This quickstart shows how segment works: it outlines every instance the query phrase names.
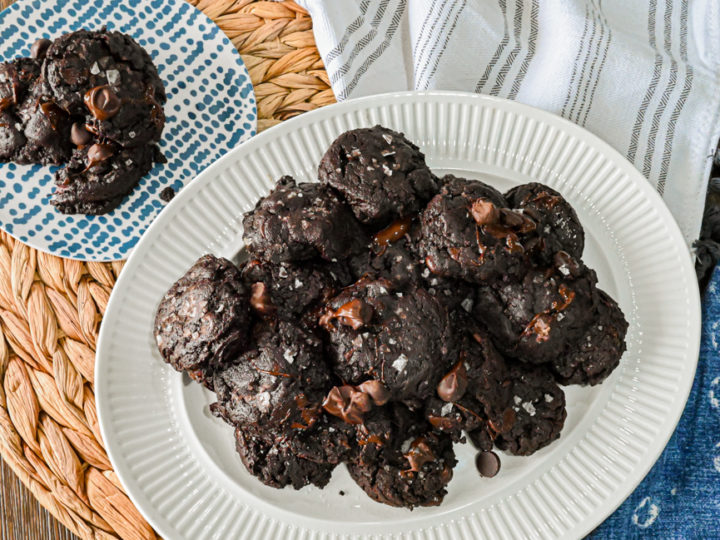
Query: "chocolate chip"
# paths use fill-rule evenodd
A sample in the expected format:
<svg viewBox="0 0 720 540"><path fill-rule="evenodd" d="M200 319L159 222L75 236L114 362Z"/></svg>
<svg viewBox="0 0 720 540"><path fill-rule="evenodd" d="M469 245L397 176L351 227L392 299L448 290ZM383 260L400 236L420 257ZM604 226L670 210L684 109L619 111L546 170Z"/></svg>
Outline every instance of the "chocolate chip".
<svg viewBox="0 0 720 540"><path fill-rule="evenodd" d="M418 472L424 464L434 461L435 457L425 437L422 436L417 438L412 442L408 451L404 456L408 461L410 465L410 471L414 472Z"/></svg>
<svg viewBox="0 0 720 540"><path fill-rule="evenodd" d="M97 120L104 121L116 115L121 107L121 101L108 85L103 86L98 86L91 89L85 94L84 99L85 104L92 114Z"/></svg>
<svg viewBox="0 0 720 540"><path fill-rule="evenodd" d="M534 202L545 207L546 210L552 210L563 199L557 195L553 195L546 191L541 191L534 197L533 202Z"/></svg>
<svg viewBox="0 0 720 540"><path fill-rule="evenodd" d="M487 225L497 223L500 216L498 209L492 202L486 199L478 199L473 202L470 210L474 220L475 220L478 225Z"/></svg>
<svg viewBox="0 0 720 540"><path fill-rule="evenodd" d="M506 208L502 208L500 211L500 217L499 222L505 227L514 231L524 234L534 231L537 227L536 223L529 215L525 215L525 211L517 211Z"/></svg>
<svg viewBox="0 0 720 540"><path fill-rule="evenodd" d="M337 310L330 310L319 319L319 324L331 330L330 322L334 319L338 320L340 324L351 327L356 330L369 323L372 318L374 310L371 305L359 299L354 299L339 307Z"/></svg>
<svg viewBox="0 0 720 540"><path fill-rule="evenodd" d="M514 234L508 227L498 224L491 223L483 226L482 230L486 233L495 238L499 240L506 239L510 234Z"/></svg>
<svg viewBox="0 0 720 540"><path fill-rule="evenodd" d="M523 253L524 251L522 244L520 244L518 237L515 233L510 232L506 238L506 249L511 253Z"/></svg>
<svg viewBox="0 0 720 540"><path fill-rule="evenodd" d="M340 418L347 423L356 425L363 423L363 415L372 409L372 403L369 395L358 390L354 387L350 385L336 386L330 390L321 406L329 413Z"/></svg>
<svg viewBox="0 0 720 540"><path fill-rule="evenodd" d="M387 403L391 396L387 388L378 380L369 380L362 383L355 388L369 395L375 405L381 406Z"/></svg>
<svg viewBox="0 0 720 540"><path fill-rule="evenodd" d="M315 423L321 412L320 407L316 404L309 402L305 394L302 393L295 397L295 401L297 408L301 413L301 417L304 423L298 422L294 422L290 425L292 429L299 429L303 430L312 427Z"/></svg>
<svg viewBox="0 0 720 540"><path fill-rule="evenodd" d="M262 282L257 282L252 285L250 303L253 308L259 313L263 315L270 315L274 313L276 308L271 302L267 286Z"/></svg>
<svg viewBox="0 0 720 540"><path fill-rule="evenodd" d="M468 381L467 378L467 372L463 361L459 361L441 380L437 386L437 394L443 401L452 402L459 400L464 394L467 388Z"/></svg>
<svg viewBox="0 0 720 540"><path fill-rule="evenodd" d="M31 48L31 58L36 59L40 59L44 58L46 52L52 42L47 39L41 38L34 42Z"/></svg>
<svg viewBox="0 0 720 540"><path fill-rule="evenodd" d="M448 417L440 416L428 415L427 419L432 426L437 429L442 430L450 430L454 429L458 427L459 421L454 417Z"/></svg>
<svg viewBox="0 0 720 540"><path fill-rule="evenodd" d="M40 104L40 108L43 114L48 120L53 130L57 130L60 124L65 116L64 112L58 105L51 101L47 101Z"/></svg>
<svg viewBox="0 0 720 540"><path fill-rule="evenodd" d="M411 218L406 218L394 222L390 225L376 234L373 238L374 242L379 246L387 246L395 242L404 236L407 232L411 223Z"/></svg>
<svg viewBox="0 0 720 540"><path fill-rule="evenodd" d="M173 188L169 186L165 188L160 192L159 196L162 200L166 202L170 202L174 197L176 193L174 189Z"/></svg>
<svg viewBox="0 0 720 540"><path fill-rule="evenodd" d="M476 466L481 476L490 478L496 476L500 469L501 463L498 455L491 451L484 451L478 453L476 457Z"/></svg>
<svg viewBox="0 0 720 540"><path fill-rule="evenodd" d="M104 161L110 158L114 153L112 146L107 144L96 143L89 147L87 153L87 169L91 168Z"/></svg>
<svg viewBox="0 0 720 540"><path fill-rule="evenodd" d="M508 432L513 426L515 422L516 418L515 411L511 408L509 408L504 411L501 419L499 425L491 420L488 421L488 427L490 431L493 438L494 438L499 434Z"/></svg>
<svg viewBox="0 0 720 540"><path fill-rule="evenodd" d="M562 301L554 301L552 304L552 308L557 312L565 310L573 301L575 297L575 292L567 287L565 284L561 284L558 289L558 292L562 299Z"/></svg>
<svg viewBox="0 0 720 540"><path fill-rule="evenodd" d="M521 215L506 208L500 209L501 218L501 222L508 227L513 228L517 228L521 226L524 221Z"/></svg>
<svg viewBox="0 0 720 540"><path fill-rule="evenodd" d="M72 124L70 136L72 142L76 146L84 146L88 144L92 141L92 134L88 132L83 123L76 122Z"/></svg>

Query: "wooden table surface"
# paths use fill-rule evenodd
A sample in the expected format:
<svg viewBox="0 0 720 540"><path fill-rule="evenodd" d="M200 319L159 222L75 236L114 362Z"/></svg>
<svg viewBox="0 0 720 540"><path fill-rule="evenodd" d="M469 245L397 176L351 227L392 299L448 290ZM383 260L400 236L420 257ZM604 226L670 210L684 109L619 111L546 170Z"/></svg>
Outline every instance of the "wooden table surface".
<svg viewBox="0 0 720 540"><path fill-rule="evenodd" d="M73 534L40 505L0 457L0 540L74 540L78 538ZM11 4L15 0L0 0L0 10Z"/></svg>
<svg viewBox="0 0 720 540"><path fill-rule="evenodd" d="M0 457L0 540L76 540L77 536L74 535L42 507L9 468Z"/></svg>

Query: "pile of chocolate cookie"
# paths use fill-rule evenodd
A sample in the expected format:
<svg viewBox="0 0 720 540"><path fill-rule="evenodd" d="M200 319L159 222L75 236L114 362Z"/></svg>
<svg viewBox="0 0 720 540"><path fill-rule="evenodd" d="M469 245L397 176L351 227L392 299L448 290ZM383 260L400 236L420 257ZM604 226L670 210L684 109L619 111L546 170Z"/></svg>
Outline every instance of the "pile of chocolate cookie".
<svg viewBox="0 0 720 540"><path fill-rule="evenodd" d="M395 131L379 126L346 132L334 141L319 164L319 183L299 183L287 176L243 218L248 261L240 265L209 255L203 257L163 296L153 330L163 360L217 393L212 411L235 428L236 447L247 469L270 487L326 485L335 466L345 462L353 479L371 498L390 505L408 507L440 504L456 463L453 444L468 439L479 449L477 464L481 475L494 476L501 466L494 447L515 455L529 455L558 438L566 417L564 392L559 385L601 383L616 367L624 351L628 325L616 302L596 286L596 273L582 263L584 232L573 209L557 191L537 183L521 185L504 194L480 181L433 174L417 146Z"/></svg>
<svg viewBox="0 0 720 540"><path fill-rule="evenodd" d="M126 34L102 31L78 31L66 34L53 41L42 38L33 44L30 58L21 58L0 64L0 162L12 161L24 164L67 165L56 173L56 187L51 202L62 213L104 214L115 208L157 161L164 161L157 147L165 122L163 108L166 98L164 87L151 58L143 48Z"/></svg>

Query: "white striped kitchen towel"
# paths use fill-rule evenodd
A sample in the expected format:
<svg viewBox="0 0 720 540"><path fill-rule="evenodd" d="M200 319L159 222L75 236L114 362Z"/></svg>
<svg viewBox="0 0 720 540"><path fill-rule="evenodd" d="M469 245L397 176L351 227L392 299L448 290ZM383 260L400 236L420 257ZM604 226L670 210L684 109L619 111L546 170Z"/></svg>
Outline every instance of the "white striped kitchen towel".
<svg viewBox="0 0 720 540"><path fill-rule="evenodd" d="M468 90L513 99L556 113L592 131L625 155L655 186L675 216L689 244L698 236L710 164L720 132L720 0L297 0L311 13L315 37L338 100L397 90L414 89Z"/></svg>

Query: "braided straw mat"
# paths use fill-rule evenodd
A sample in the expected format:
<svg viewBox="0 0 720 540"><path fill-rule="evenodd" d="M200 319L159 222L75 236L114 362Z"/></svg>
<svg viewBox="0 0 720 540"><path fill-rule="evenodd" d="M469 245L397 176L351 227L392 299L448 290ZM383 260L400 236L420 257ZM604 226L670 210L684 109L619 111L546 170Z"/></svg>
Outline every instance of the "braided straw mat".
<svg viewBox="0 0 720 540"><path fill-rule="evenodd" d="M99 327L112 289L124 263L83 263L38 252L0 231L0 429L0 455L46 509L81 538L156 538L155 534L125 495L106 455L99 430L94 399L94 354ZM313 38L311 21L306 12L291 0L280 3L248 0L189 0L217 23L239 50L251 76L257 100L259 131L286 119L335 101ZM13 1L0 0L1 9Z"/></svg>

